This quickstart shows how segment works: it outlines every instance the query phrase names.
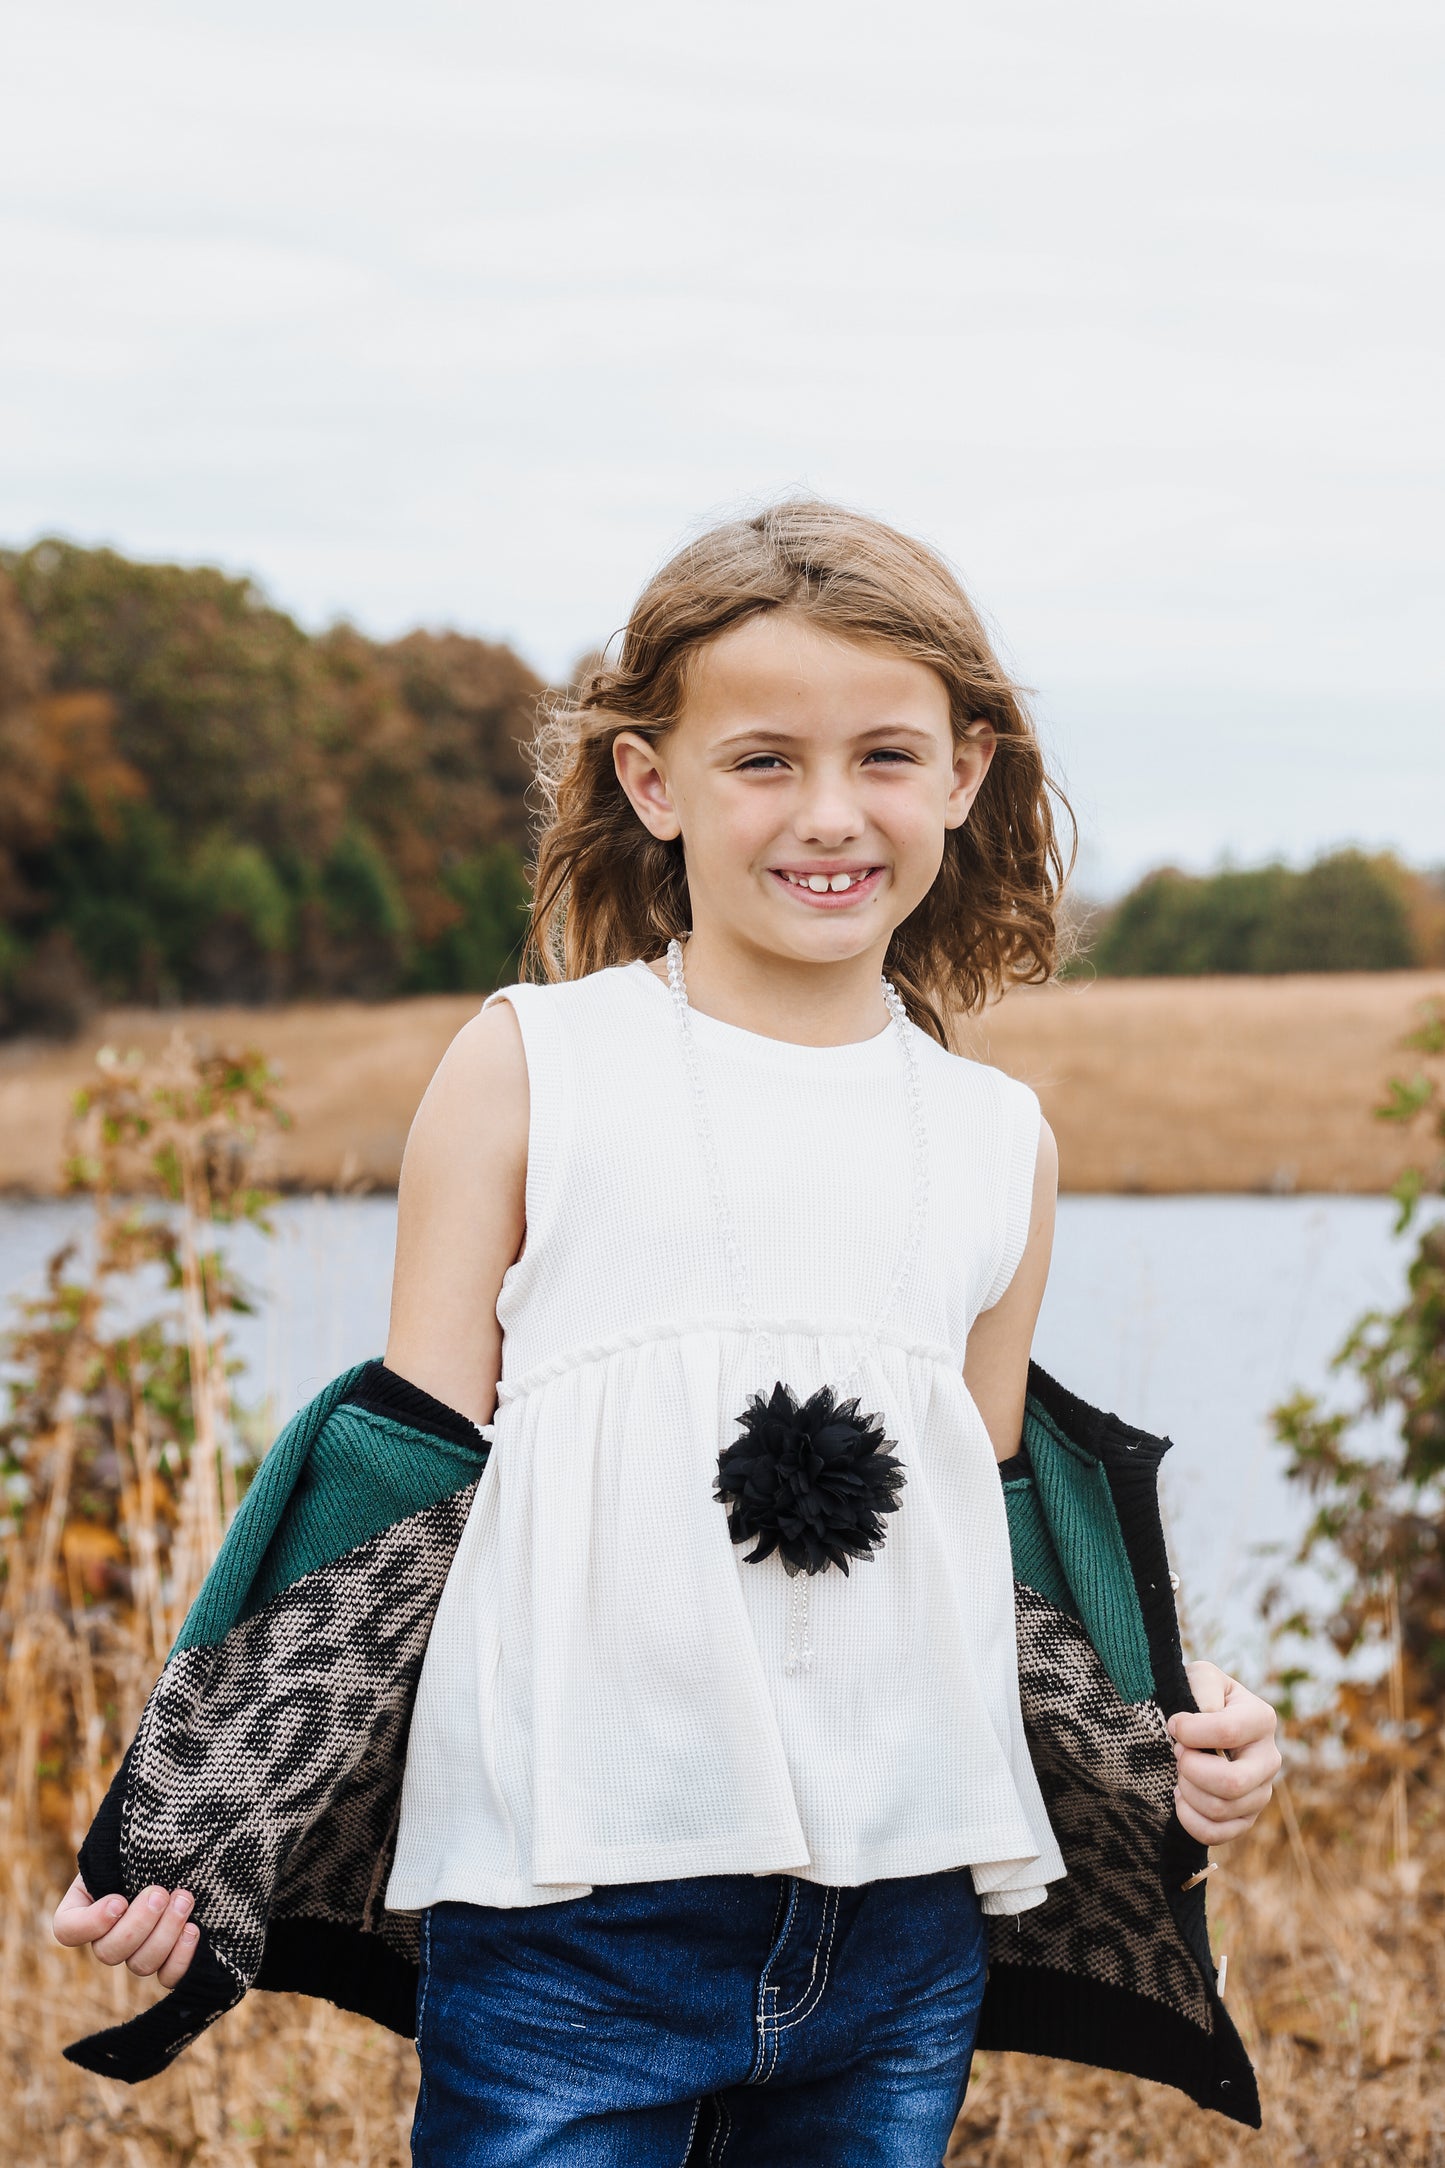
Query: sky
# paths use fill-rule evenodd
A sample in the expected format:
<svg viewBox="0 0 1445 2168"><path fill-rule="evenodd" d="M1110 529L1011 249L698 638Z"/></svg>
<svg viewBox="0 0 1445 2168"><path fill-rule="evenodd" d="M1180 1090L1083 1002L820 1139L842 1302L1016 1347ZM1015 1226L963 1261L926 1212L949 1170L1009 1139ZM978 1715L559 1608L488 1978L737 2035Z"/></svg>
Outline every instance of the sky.
<svg viewBox="0 0 1445 2168"><path fill-rule="evenodd" d="M528 6L253 0L246 6L49 3L8 9L0 74L0 541L47 534L247 572L310 626L344 615L379 636L442 623L509 640L549 676L616 631L646 576L697 526L795 489L841 498L925 536L953 561L1023 683L1082 821L1085 884L1108 895L1152 864L1307 857L1345 841L1445 863L1445 658L1441 647L1445 13L1412 0L872 0L530 1Z"/></svg>

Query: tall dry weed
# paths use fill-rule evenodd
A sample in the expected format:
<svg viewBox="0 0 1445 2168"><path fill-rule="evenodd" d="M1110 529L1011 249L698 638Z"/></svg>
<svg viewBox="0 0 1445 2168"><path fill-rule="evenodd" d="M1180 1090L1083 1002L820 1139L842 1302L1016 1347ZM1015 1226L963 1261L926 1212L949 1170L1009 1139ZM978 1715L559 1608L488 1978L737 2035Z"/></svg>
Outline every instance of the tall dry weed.
<svg viewBox="0 0 1445 2168"><path fill-rule="evenodd" d="M128 2089L66 2064L61 2045L143 2006L158 1990L53 1944L48 1919L90 1818L245 1480L254 1437L232 1403L226 1319L245 1302L214 1232L218 1221L265 1214L249 1176L251 1147L277 1115L263 1062L206 1053L180 1039L150 1065L105 1058L77 1116L71 1177L96 1205L86 1253L63 1251L9 1340L10 1410L0 1426L0 1466L10 1503L4 1538L0 1964L0 2164L9 2167L404 2168L417 2070L411 2045L324 2004L254 1993L150 2084ZM1158 2086L1017 2056L981 2056L948 2160L975 2168L1112 2168L1119 2162L1170 2168L1445 2168L1445 1850L1439 1733L1413 1729L1408 1767L1398 1749L1406 1709L1390 1725L1331 1733L1331 1755L1296 1758L1276 1812L1212 1879L1215 1946L1229 1955L1227 1998L1260 2071L1266 2128L1245 2133Z"/></svg>
<svg viewBox="0 0 1445 2168"><path fill-rule="evenodd" d="M1417 1789L1410 1860L1397 1858L1394 1770L1294 1768L1271 1813L1211 1877L1211 1919L1215 1952L1228 1955L1226 1999L1258 2071L1265 2122L1260 2133L1243 2131L1164 2088L1064 2064L1011 2056L981 2056L948 2159L951 2168L1105 2168L1144 2162L1152 2168L1427 2168L1445 2168L1445 1834L1436 1787Z"/></svg>
<svg viewBox="0 0 1445 2168"><path fill-rule="evenodd" d="M5 1344L7 1410L0 1422L0 1474L5 1492L0 1619L5 1654L0 1811L0 2056L6 2112L0 2119L0 2163L339 2161L382 2164L402 2159L414 2088L411 2048L327 2007L259 1997L154 2084L132 2090L81 2072L61 2058L63 2043L141 2008L158 1990L53 1944L48 1918L161 1664L236 1507L257 1443L233 1403L227 1320L249 1306L217 1230L241 1218L264 1225L268 1199L249 1179L254 1146L282 1118L261 1057L204 1051L179 1034L150 1062L104 1052L76 1108L68 1150L69 1187L94 1201L88 1236L52 1257L41 1294L23 1305Z"/></svg>

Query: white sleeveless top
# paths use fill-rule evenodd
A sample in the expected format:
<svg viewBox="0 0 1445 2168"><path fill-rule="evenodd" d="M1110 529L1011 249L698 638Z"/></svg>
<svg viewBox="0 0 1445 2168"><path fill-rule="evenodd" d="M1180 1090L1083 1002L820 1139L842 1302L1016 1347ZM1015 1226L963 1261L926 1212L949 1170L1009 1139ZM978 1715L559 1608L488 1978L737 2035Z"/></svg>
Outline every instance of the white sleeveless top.
<svg viewBox="0 0 1445 2168"><path fill-rule="evenodd" d="M450 1899L511 1908L585 1895L593 1885L751 1871L845 1885L970 1865L986 1912L1022 1911L1064 1873L1025 1744L1018 1694L1010 1548L995 1454L961 1375L970 1324L1006 1289L1026 1245L1040 1120L1035 1095L995 1069L950 1055L910 1023L927 1143L926 1211L915 1260L890 1314L882 1314L909 1237L916 1192L906 1064L895 1025L864 1042L819 1048L774 1040L691 1013L727 1211L750 1278L754 1330L746 1330L669 989L641 962L559 985L508 988L525 1046L531 1093L524 1253L505 1275L496 1310L505 1335L493 1447L435 1618L410 1733L398 1843L385 1903L403 1911ZM779 1555L748 1564L712 1482L750 1396L780 1379L802 1400L825 1384L879 1417L907 1476L880 1549L842 1570L789 1577Z"/></svg>

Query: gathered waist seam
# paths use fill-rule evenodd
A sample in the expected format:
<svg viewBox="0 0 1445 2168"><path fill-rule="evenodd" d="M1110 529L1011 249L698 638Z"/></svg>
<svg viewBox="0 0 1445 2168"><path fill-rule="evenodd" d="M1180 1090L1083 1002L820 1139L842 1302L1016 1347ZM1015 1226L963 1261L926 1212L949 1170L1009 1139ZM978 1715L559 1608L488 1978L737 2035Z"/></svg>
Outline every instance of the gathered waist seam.
<svg viewBox="0 0 1445 2168"><path fill-rule="evenodd" d="M912 1359L940 1365L952 1371L962 1369L962 1359L952 1348L915 1340L885 1327L850 1320L824 1324L816 1320L760 1319L747 1326L733 1314L683 1323L649 1325L580 1346L528 1371L515 1381L503 1377L497 1388L498 1405L507 1405L574 1371L647 1346L696 1337L723 1336L739 1339L779 1336L856 1340L868 1346L884 1345Z"/></svg>

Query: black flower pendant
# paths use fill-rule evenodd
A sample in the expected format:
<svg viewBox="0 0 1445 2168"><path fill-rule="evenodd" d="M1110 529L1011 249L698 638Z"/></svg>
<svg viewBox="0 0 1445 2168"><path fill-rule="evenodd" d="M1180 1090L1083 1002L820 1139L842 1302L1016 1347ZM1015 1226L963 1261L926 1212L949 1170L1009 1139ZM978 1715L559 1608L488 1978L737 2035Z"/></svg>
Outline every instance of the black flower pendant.
<svg viewBox="0 0 1445 2168"><path fill-rule="evenodd" d="M788 1575L817 1574L836 1563L847 1574L850 1558L865 1558L881 1545L886 1532L879 1516L897 1510L905 1476L877 1417L859 1415L857 1399L836 1404L830 1387L819 1388L801 1407L781 1380L767 1399L756 1393L740 1419L740 1437L720 1454L714 1494L727 1508L730 1539L736 1544L759 1539L744 1562L756 1564L778 1550Z"/></svg>

